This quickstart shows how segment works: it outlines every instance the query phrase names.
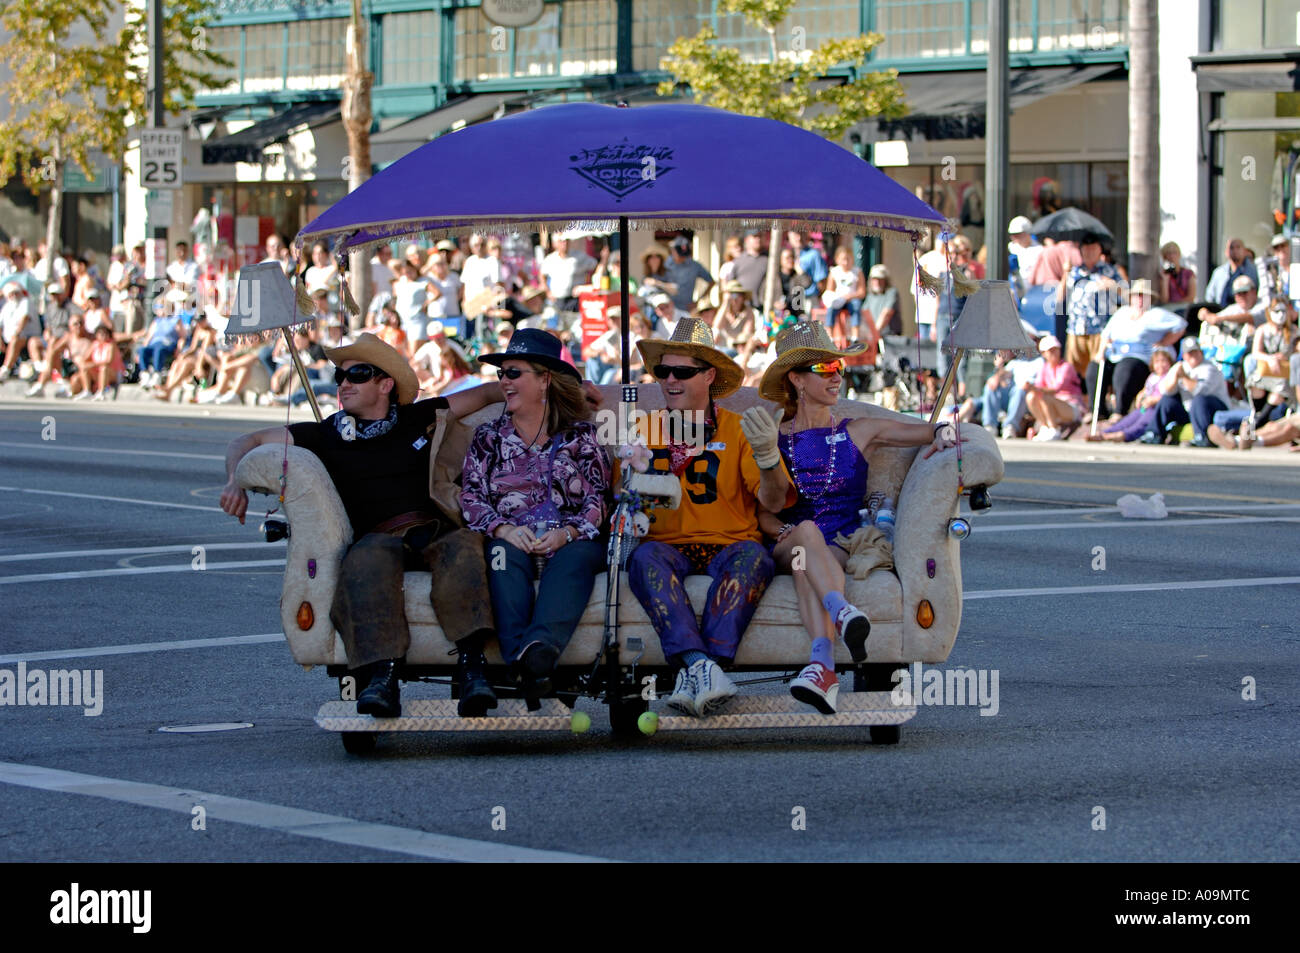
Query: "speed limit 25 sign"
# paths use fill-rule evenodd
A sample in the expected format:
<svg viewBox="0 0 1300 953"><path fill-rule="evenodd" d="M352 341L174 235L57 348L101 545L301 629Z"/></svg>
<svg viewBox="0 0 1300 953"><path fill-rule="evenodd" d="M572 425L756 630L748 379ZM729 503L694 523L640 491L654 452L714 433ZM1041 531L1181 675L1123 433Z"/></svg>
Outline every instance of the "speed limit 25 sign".
<svg viewBox="0 0 1300 953"><path fill-rule="evenodd" d="M141 131L141 151L140 186L150 189L179 189L182 184L181 166L182 162L182 130L151 128Z"/></svg>

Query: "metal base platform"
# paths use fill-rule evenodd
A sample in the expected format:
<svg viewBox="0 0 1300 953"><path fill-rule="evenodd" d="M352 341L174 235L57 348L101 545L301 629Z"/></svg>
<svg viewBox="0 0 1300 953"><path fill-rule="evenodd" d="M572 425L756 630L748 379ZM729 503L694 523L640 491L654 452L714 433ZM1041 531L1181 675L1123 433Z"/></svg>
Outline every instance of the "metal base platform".
<svg viewBox="0 0 1300 953"><path fill-rule="evenodd" d="M705 719L671 713L659 706L658 731L899 725L916 716L916 705L895 705L889 692L841 692L838 697L838 712L832 716L823 714L787 695L738 696L721 712ZM314 720L321 729L339 732L456 731L571 731L573 711L556 699L541 699L541 709L530 713L522 699L501 699L493 714L483 718L461 718L456 714L457 702L451 699L422 699L404 702L402 716L389 719L356 714L355 702L333 701L323 704Z"/></svg>

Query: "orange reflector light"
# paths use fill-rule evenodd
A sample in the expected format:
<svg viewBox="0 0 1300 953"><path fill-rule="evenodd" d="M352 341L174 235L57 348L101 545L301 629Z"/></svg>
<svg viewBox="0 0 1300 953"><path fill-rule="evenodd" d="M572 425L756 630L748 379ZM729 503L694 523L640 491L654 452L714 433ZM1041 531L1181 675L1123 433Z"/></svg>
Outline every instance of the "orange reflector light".
<svg viewBox="0 0 1300 953"><path fill-rule="evenodd" d="M296 614L296 621L299 628L304 631L310 630L314 623L314 612L310 603L305 601L300 604Z"/></svg>
<svg viewBox="0 0 1300 953"><path fill-rule="evenodd" d="M921 600L917 608L916 618L919 625L923 628L929 629L934 621L934 613L931 604L928 600Z"/></svg>

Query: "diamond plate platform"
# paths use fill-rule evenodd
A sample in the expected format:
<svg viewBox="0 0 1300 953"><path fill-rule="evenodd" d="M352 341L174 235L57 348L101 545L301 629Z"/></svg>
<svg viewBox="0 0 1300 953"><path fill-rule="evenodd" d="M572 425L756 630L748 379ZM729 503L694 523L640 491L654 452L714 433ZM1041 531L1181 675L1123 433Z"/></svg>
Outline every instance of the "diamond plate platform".
<svg viewBox="0 0 1300 953"><path fill-rule="evenodd" d="M658 731L861 726L901 724L916 716L916 705L894 705L889 692L840 692L837 714L825 715L786 695L738 696L720 713L704 718L660 713ZM495 714L487 717L463 719L456 714L456 701L449 699L422 699L405 702L401 716L390 719L355 714L355 702L333 701L323 704L314 720L321 729L342 732L452 731L571 731L571 711L556 699L543 699L539 711L528 713L523 699L501 699Z"/></svg>
<svg viewBox="0 0 1300 953"><path fill-rule="evenodd" d="M660 713L658 731L859 726L901 724L916 716L916 705L894 705L890 692L840 692L837 699L837 712L832 715L822 714L790 696L737 696L719 713L704 718Z"/></svg>

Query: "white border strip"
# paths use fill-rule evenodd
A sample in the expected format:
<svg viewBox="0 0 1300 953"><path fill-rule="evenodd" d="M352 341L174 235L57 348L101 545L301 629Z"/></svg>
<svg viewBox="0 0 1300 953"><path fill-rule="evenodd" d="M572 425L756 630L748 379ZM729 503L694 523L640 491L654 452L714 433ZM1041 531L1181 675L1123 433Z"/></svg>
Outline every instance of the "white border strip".
<svg viewBox="0 0 1300 953"><path fill-rule="evenodd" d="M969 600L1017 597L1066 595L1090 593L1118 593L1175 590L1227 588L1300 584L1300 576L1284 577L1263 577L1252 579L1231 579L1164 582L1027 589L978 590L964 593L963 600Z"/></svg>
<svg viewBox="0 0 1300 953"><path fill-rule="evenodd" d="M0 492L4 491L40 495L44 495L134 504L170 508L176 508L209 512L225 513L220 507L215 507L137 499L58 491L30 489L6 486L0 486Z"/></svg>
<svg viewBox="0 0 1300 953"><path fill-rule="evenodd" d="M0 664L60 659L137 654L162 651L211 648L225 646L261 644L286 641L282 633L220 637L91 647L80 649L52 650L0 656Z"/></svg>
<svg viewBox="0 0 1300 953"><path fill-rule="evenodd" d="M36 574L28 574L0 577L0 585L5 585L32 582L46 582L94 578L187 572L192 573L210 572L222 570L268 567L283 567L286 563L285 559L234 561L205 564L204 570L195 569L191 563L169 566L120 568L114 569L76 571Z"/></svg>
<svg viewBox="0 0 1300 953"><path fill-rule="evenodd" d="M225 457L221 455L155 451L99 448L94 447L57 445L52 441L43 443L25 443L0 441L0 447L22 448L98 454L112 454L134 456L153 456L170 458L224 461Z"/></svg>
<svg viewBox="0 0 1300 953"><path fill-rule="evenodd" d="M1175 526L1263 523L1300 523L1300 517L1209 517L1201 519L1128 519L1097 521L1079 521L1048 523L1039 523L1005 526L980 526L976 517L972 525L972 534L1019 532L1044 530L1077 529L1097 530L1101 529L1142 527L1147 528L1157 528Z"/></svg>
<svg viewBox="0 0 1300 953"><path fill-rule="evenodd" d="M205 550L238 550L268 547L284 547L288 545L284 542L269 543L263 542L196 543L188 545L165 545L129 548L120 548L0 555L0 562L22 562L53 559L106 557L113 556L138 556L168 553L182 553L191 554L195 547L201 547Z"/></svg>
<svg viewBox="0 0 1300 953"><path fill-rule="evenodd" d="M376 823L246 799L9 762L0 762L0 783L46 791L95 797L112 801L191 815L196 804L204 806L208 820L218 820L355 847L444 861L494 863L514 862L543 863L612 862L603 858L489 842Z"/></svg>
<svg viewBox="0 0 1300 953"><path fill-rule="evenodd" d="M1119 512L1118 506L1077 506L1036 510L1001 510L996 507L990 510L973 513L963 511L963 515L973 515L978 521L993 517L1029 517L1049 515L1087 515ZM1254 503L1252 504L1210 504L1202 506L1189 506L1167 507L1167 511L1172 513L1230 512L1287 509L1300 509L1300 503Z"/></svg>

